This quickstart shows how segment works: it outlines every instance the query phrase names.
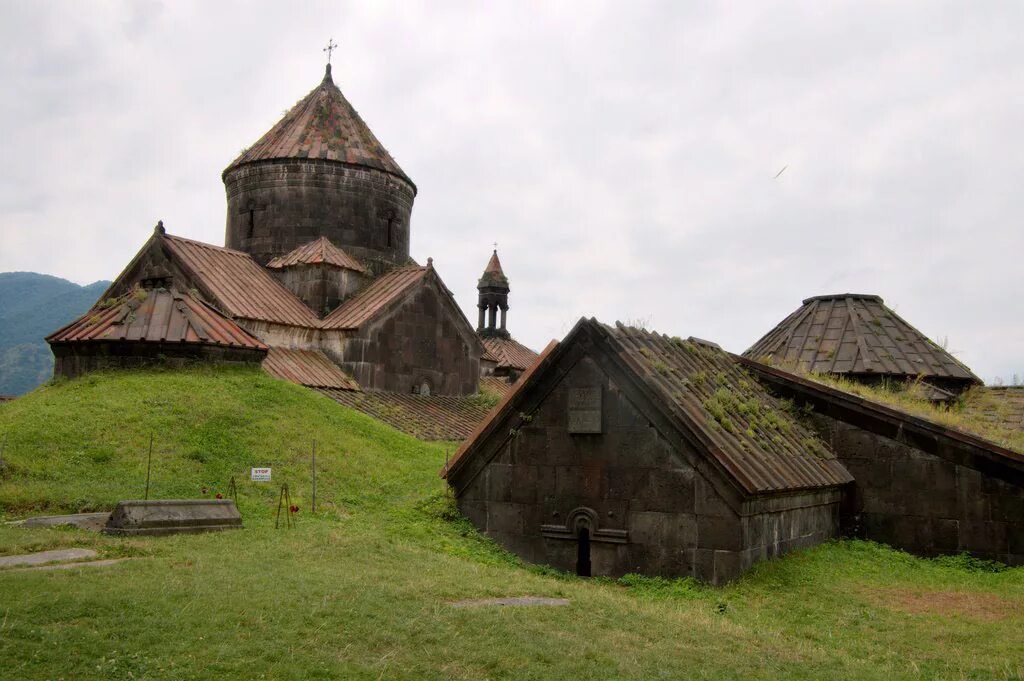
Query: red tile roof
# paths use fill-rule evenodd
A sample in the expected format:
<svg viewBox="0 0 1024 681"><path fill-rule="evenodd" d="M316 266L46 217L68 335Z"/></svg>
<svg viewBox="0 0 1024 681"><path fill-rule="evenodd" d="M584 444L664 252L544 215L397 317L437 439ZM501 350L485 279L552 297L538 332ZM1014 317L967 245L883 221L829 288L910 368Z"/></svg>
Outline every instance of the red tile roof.
<svg viewBox="0 0 1024 681"><path fill-rule="evenodd" d="M272 376L308 387L325 388L335 388L343 390L360 390L358 383L350 377L321 351L271 347L262 365L263 369Z"/></svg>
<svg viewBox="0 0 1024 681"><path fill-rule="evenodd" d="M318 264L322 263L363 273L367 272L366 268L357 260L335 245L325 237L321 237L298 247L288 254L274 258L268 262L267 267L273 269L278 269L301 264Z"/></svg>
<svg viewBox="0 0 1024 681"><path fill-rule="evenodd" d="M902 377L949 378L980 384L980 380L964 365L887 307L879 296L847 293L809 298L803 301L803 305L747 350L742 356L757 360L768 358L775 364L793 363L805 371L817 373L890 375Z"/></svg>
<svg viewBox="0 0 1024 681"><path fill-rule="evenodd" d="M486 351L484 358L496 361L498 367L507 367L522 371L532 365L538 357L537 353L511 338L491 337L482 337L481 341Z"/></svg>
<svg viewBox="0 0 1024 681"><path fill-rule="evenodd" d="M386 423L399 430L422 440L460 440L468 436L486 415L488 410L487 405L476 396L428 396L379 392L358 392L333 389L318 390L343 405L354 409Z"/></svg>
<svg viewBox="0 0 1024 681"><path fill-rule="evenodd" d="M428 267L412 266L394 269L377 278L351 298L343 303L322 320L321 327L327 329L355 329L384 309L422 279L428 271Z"/></svg>
<svg viewBox="0 0 1024 681"><path fill-rule="evenodd" d="M187 293L162 289L136 290L113 301L107 307L95 307L77 320L50 335L46 340L51 343L74 343L102 341L121 341L204 344L266 350L267 346L209 305Z"/></svg>
<svg viewBox="0 0 1024 681"><path fill-rule="evenodd" d="M243 164L264 160L305 158L330 160L377 169L395 175L412 184L410 180L371 131L332 80L329 64L323 81L298 103L262 137L232 162L224 172Z"/></svg>
<svg viewBox="0 0 1024 681"><path fill-rule="evenodd" d="M513 387L511 391L469 441L458 452L450 467L453 472L464 458L471 456L496 427L519 407L520 398L585 334L626 371L640 379L638 385L674 421L749 495L838 486L852 481L852 477L826 446L783 409L781 404L729 355L716 346L695 339L683 340L617 324L614 328L584 318L557 347L549 348Z"/></svg>
<svg viewBox="0 0 1024 681"><path fill-rule="evenodd" d="M296 296L246 253L170 235L161 235L160 238L173 258L195 279L198 288L212 297L225 313L233 317L297 326L317 327L319 321L315 314Z"/></svg>

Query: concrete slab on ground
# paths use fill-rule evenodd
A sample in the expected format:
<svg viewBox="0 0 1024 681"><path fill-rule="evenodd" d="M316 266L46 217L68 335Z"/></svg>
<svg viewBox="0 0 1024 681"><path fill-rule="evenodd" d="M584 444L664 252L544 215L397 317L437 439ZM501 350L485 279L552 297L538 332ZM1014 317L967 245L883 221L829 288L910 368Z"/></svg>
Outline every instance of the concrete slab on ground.
<svg viewBox="0 0 1024 681"><path fill-rule="evenodd" d="M524 597L516 597L481 599L473 599L453 602L449 605L456 608L475 607L504 607L511 606L515 607L532 606L545 606L550 607L565 606L570 604L570 600L559 598L553 598L526 596Z"/></svg>
<svg viewBox="0 0 1024 681"><path fill-rule="evenodd" d="M76 561L95 557L99 554L93 549L74 548L70 549L53 550L10 556L0 556L0 568L26 566L32 566L64 561Z"/></svg>
<svg viewBox="0 0 1024 681"><path fill-rule="evenodd" d="M109 511L100 513L89 513L32 517L17 523L24 527L49 527L69 525L83 529L97 532L102 530L110 515Z"/></svg>
<svg viewBox="0 0 1024 681"><path fill-rule="evenodd" d="M131 558L119 558L117 559L107 559L94 561L62 563L15 569L10 571L20 572L25 571L41 571L64 570L89 567L87 568L104 567L117 564L131 560Z"/></svg>

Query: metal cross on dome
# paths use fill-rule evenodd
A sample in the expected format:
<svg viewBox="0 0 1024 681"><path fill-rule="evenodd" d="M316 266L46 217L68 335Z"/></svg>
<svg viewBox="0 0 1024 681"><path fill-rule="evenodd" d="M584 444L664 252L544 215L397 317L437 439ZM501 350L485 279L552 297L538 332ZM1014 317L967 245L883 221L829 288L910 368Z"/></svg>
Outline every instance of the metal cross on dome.
<svg viewBox="0 0 1024 681"><path fill-rule="evenodd" d="M334 49L336 49L338 45L334 42L332 37L329 41L327 46L323 50L327 55L329 65L331 62L331 55Z"/></svg>

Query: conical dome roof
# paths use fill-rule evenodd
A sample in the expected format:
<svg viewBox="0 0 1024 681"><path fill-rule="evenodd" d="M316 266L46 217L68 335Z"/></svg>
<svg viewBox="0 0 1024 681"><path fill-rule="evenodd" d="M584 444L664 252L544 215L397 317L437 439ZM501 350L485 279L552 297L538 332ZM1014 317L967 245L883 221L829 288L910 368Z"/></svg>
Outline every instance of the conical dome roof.
<svg viewBox="0 0 1024 681"><path fill-rule="evenodd" d="M304 158L329 160L377 169L397 176L412 184L412 182L374 135L333 81L329 63L323 81L300 101L270 130L229 165L224 174L239 165L266 160Z"/></svg>
<svg viewBox="0 0 1024 681"><path fill-rule="evenodd" d="M502 269L501 264L495 248L478 283L478 288L487 287L487 286L508 287L508 280Z"/></svg>
<svg viewBox="0 0 1024 681"><path fill-rule="evenodd" d="M770 359L774 362L795 364L809 372L866 376L919 377L965 387L982 383L968 368L885 305L881 296L845 293L812 297L804 300L802 305L746 351L743 355L754 360Z"/></svg>

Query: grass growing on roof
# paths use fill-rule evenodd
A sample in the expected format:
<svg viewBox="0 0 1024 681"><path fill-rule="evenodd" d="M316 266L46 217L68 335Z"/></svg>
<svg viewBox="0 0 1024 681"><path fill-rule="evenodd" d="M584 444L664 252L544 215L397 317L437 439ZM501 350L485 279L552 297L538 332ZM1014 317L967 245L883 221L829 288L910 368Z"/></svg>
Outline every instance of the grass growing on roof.
<svg viewBox="0 0 1024 681"><path fill-rule="evenodd" d="M239 499L247 528L227 533L161 538L114 538L70 530L32 530L0 525L0 554L72 546L95 546L104 557L132 557L129 562L90 571L0 572L0 668L5 678L34 679L351 678L355 679L622 678L844 679L1021 678L1024 674L1024 572L958 557L926 561L868 542L836 542L758 566L735 585L718 589L689 580L637 576L587 580L523 563L482 536L459 514L437 473L451 445L422 443L320 396L251 370L125 372L51 386L0 407L0 432L9 433L9 473L0 483L0 502L10 518L34 507L72 511L75 503L94 508L139 488L150 431L163 433L165 468L153 481L157 496L188 495L244 470ZM295 530L273 530L274 487L247 483L248 467L273 456L275 482L287 480L301 509ZM569 598L570 607L453 609L446 604L459 599L526 595ZM307 441L317 434L321 513L309 515Z"/></svg>
<svg viewBox="0 0 1024 681"><path fill-rule="evenodd" d="M982 438L1024 455L1024 430L1005 427L998 420L987 417L985 412L998 414L1005 406L983 388L971 388L950 405L936 404L927 399L924 389L916 382L883 381L875 385L867 385L851 379L829 374L808 372L790 363L778 363L762 357L762 362L799 375L822 384L945 426Z"/></svg>

